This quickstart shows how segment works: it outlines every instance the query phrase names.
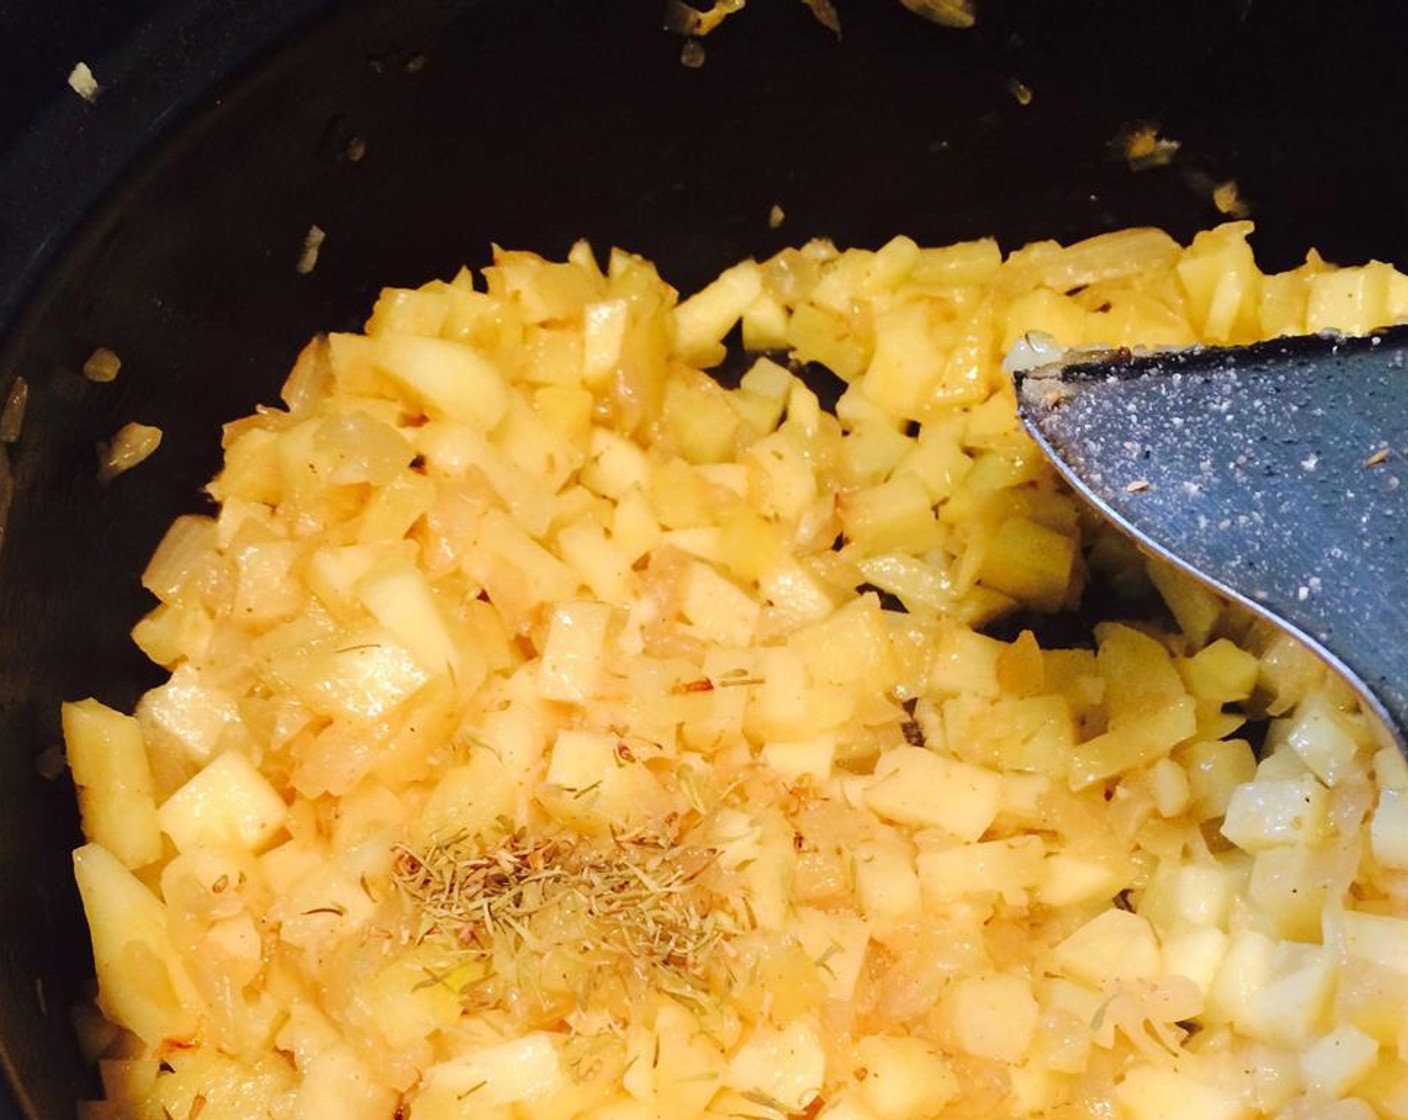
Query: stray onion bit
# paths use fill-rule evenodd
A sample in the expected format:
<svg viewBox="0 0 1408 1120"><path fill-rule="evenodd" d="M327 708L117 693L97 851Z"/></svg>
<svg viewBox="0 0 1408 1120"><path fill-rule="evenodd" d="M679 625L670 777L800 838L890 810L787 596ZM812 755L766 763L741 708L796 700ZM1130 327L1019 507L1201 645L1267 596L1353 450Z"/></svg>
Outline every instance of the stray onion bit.
<svg viewBox="0 0 1408 1120"><path fill-rule="evenodd" d="M67 83L71 89L90 104L95 102L101 92L101 87L88 64L80 60L73 68L67 78Z"/></svg>
<svg viewBox="0 0 1408 1120"><path fill-rule="evenodd" d="M133 422L125 425L115 433L111 441L99 447L99 480L105 483L139 464L153 454L161 444L162 432L158 427Z"/></svg>
<svg viewBox="0 0 1408 1120"><path fill-rule="evenodd" d="M958 29L972 28L976 22L976 8L973 0L901 0L904 6L911 11L941 26Z"/></svg>
<svg viewBox="0 0 1408 1120"><path fill-rule="evenodd" d="M743 9L747 0L716 0L708 10L697 9L679 0L667 0L664 18L665 29L686 36L701 37L709 34L729 16Z"/></svg>
<svg viewBox="0 0 1408 1120"><path fill-rule="evenodd" d="M1384 464L1390 458L1390 449L1386 446L1376 451L1364 461L1364 466L1372 468Z"/></svg>
<svg viewBox="0 0 1408 1120"><path fill-rule="evenodd" d="M3 408L0 412L0 443L15 443L20 437L29 394L27 380L22 376L17 376L11 387Z"/></svg>
<svg viewBox="0 0 1408 1120"><path fill-rule="evenodd" d="M1030 330L1023 333L1014 343L1002 361L1002 370L1009 375L1057 364L1067 355L1067 348L1058 343L1051 334L1038 330Z"/></svg>
<svg viewBox="0 0 1408 1120"><path fill-rule="evenodd" d="M1180 147L1180 142L1159 136L1156 125L1146 122L1132 125L1121 131L1113 143L1114 147L1127 162L1133 172L1166 166L1172 161Z"/></svg>
<svg viewBox="0 0 1408 1120"><path fill-rule="evenodd" d="M804 4L811 12L817 21L840 38L842 32L840 18L831 0L803 0Z"/></svg>
<svg viewBox="0 0 1408 1120"><path fill-rule="evenodd" d="M303 242L301 252L296 265L297 272L301 275L308 275L316 268L321 248L326 236L325 232L320 226L313 224L309 228Z"/></svg>
<svg viewBox="0 0 1408 1120"><path fill-rule="evenodd" d="M1139 493L1151 489L1152 483L1146 479L1139 479L1129 482L1125 488L1128 493Z"/></svg>
<svg viewBox="0 0 1408 1120"><path fill-rule="evenodd" d="M1235 180L1228 180L1214 186L1212 193L1212 200L1218 212L1235 219L1246 219L1252 211L1240 194L1239 187Z"/></svg>
<svg viewBox="0 0 1408 1120"><path fill-rule="evenodd" d="M768 220L768 225L770 229L778 229L784 224L785 218L785 213L782 207L778 204L774 204L769 211Z"/></svg>
<svg viewBox="0 0 1408 1120"><path fill-rule="evenodd" d="M113 381L120 371L121 361L116 353L105 347L100 347L93 352L83 365L82 370L84 377L93 382L104 383Z"/></svg>
<svg viewBox="0 0 1408 1120"><path fill-rule="evenodd" d="M1031 89L1019 79L1012 77L1007 80L1007 88L1019 105L1024 107L1031 104L1034 95Z"/></svg>

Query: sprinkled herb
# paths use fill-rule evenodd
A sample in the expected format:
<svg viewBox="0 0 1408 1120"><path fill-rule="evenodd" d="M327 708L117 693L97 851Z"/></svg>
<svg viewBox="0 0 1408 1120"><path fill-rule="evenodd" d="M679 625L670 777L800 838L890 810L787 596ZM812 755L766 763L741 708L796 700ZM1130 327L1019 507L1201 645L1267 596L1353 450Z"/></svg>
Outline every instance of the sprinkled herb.
<svg viewBox="0 0 1408 1120"><path fill-rule="evenodd" d="M746 927L710 880L716 875L717 851L648 831L614 832L604 839L577 835L531 836L520 829L493 843L462 834L420 849L397 848L393 877L419 917L418 938L447 940L460 952L492 962L500 973L507 963L577 958L590 985L598 974L651 973L683 989L707 987L715 971L715 950L731 935Z"/></svg>

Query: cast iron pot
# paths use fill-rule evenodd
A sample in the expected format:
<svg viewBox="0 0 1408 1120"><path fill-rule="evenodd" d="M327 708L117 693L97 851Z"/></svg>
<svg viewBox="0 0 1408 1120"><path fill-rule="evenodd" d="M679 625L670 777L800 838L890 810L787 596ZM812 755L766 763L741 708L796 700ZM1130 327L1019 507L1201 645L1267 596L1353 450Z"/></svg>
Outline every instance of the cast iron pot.
<svg viewBox="0 0 1408 1120"><path fill-rule="evenodd" d="M66 1119L96 1085L77 1052L69 1011L91 991L91 961L68 860L78 837L71 784L35 763L58 743L58 703L90 694L124 708L159 678L126 637L149 603L137 578L162 529L176 514L205 508L200 488L218 466L218 425L272 399L297 348L316 330L358 328L380 284L412 284L487 261L490 241L561 255L578 236L648 254L682 291L698 286L729 262L818 236L873 247L899 231L931 244L996 234L1008 249L1040 236L1068 240L1131 224L1159 224L1182 238L1221 219L1209 198L1213 183L1235 177L1259 227L1254 241L1264 267L1292 267L1311 244L1347 264L1375 256L1408 266L1408 148L1397 135L1408 87L1400 53L1408 12L1397 0L1328 6L1319 0L1225 0L1164 4L1134 0L979 0L978 26L962 32L925 23L892 0L837 0L842 38L820 26L798 0L757 0L706 40L702 69L681 65L681 39L661 29L663 0L199 0L180 3L22 0L0 22L0 399L19 375L31 393L22 434L7 450L14 489L0 553L0 1056L15 1098L0 1115ZM94 446L129 419L160 425L166 438L153 459L104 488L96 481ZM1110 145L1123 128L1144 119L1183 145L1170 167L1134 172ZM117 383L91 384L78 371L95 346L111 347L124 363ZM84 57L105 89L91 106L63 87L64 75ZM315 272L300 276L294 266L310 224L328 232ZM787 220L768 228L775 203Z"/></svg>

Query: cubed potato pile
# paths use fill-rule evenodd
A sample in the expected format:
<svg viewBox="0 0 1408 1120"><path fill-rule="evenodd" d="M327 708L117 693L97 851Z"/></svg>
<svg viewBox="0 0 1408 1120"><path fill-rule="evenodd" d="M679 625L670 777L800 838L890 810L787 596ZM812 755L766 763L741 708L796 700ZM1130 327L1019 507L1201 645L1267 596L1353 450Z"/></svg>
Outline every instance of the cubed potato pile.
<svg viewBox="0 0 1408 1120"><path fill-rule="evenodd" d="M1019 427L1002 356L1038 331L1062 346L1182 346L1330 329L1359 332L1408 317L1408 278L1383 264L1262 274L1240 222L1199 234L1188 248L1149 228L1003 253L991 239L930 249L901 236L873 252L815 243L735 266L683 301L646 260L615 250L603 267L583 243L562 263L502 250L482 273L382 293L363 332L310 342L274 406L227 425L213 511L175 521L143 576L158 603L132 635L171 676L125 715L89 698L65 706L64 729L87 838L74 863L93 937L99 1010L79 1017L106 1091L87 1120L692 1120L928 1120L944 1117L1408 1118L1408 768L1319 661L1165 569L1152 569L1075 504ZM1162 596L1164 611L1099 622L1086 643L1050 649L1002 619L1075 607L1091 581ZM815 390L829 377L843 389L833 408ZM737 387L709 375L727 357Z"/></svg>

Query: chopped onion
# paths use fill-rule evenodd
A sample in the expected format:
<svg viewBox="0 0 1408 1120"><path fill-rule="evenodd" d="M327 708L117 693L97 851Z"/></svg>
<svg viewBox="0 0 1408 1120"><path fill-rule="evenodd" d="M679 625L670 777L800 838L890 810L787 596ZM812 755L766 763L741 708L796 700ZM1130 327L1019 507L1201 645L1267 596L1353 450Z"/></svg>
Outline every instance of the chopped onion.
<svg viewBox="0 0 1408 1120"><path fill-rule="evenodd" d="M100 347L93 352L85 362L82 368L83 375L91 381L105 383L113 381L121 370L121 360L113 351L105 347Z"/></svg>
<svg viewBox="0 0 1408 1120"><path fill-rule="evenodd" d="M19 439L21 432L28 399L28 384L26 379L21 376L15 378L0 414L0 443L14 443Z"/></svg>
<svg viewBox="0 0 1408 1120"><path fill-rule="evenodd" d="M163 434L159 428L138 423L128 423L117 431L110 442L100 449L99 479L107 482L142 462L157 450Z"/></svg>
<svg viewBox="0 0 1408 1120"><path fill-rule="evenodd" d="M303 242L301 252L296 265L296 271L301 275L308 275L316 268L321 248L326 236L325 230L313 223L309 228Z"/></svg>
<svg viewBox="0 0 1408 1120"><path fill-rule="evenodd" d="M88 64L80 60L72 69L67 80L68 85L82 98L90 103L95 102L101 91L101 87Z"/></svg>

